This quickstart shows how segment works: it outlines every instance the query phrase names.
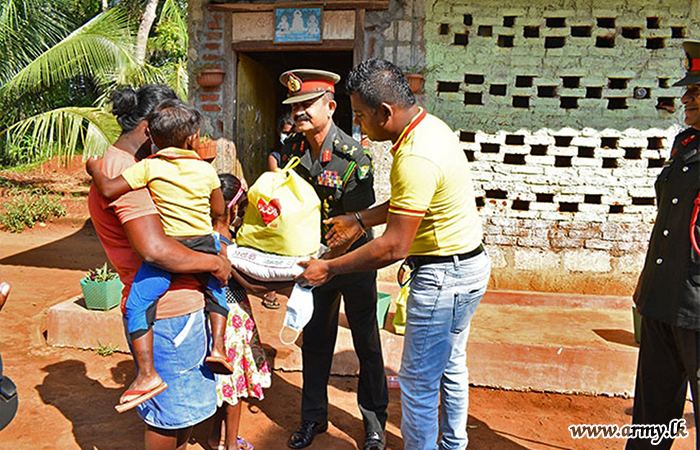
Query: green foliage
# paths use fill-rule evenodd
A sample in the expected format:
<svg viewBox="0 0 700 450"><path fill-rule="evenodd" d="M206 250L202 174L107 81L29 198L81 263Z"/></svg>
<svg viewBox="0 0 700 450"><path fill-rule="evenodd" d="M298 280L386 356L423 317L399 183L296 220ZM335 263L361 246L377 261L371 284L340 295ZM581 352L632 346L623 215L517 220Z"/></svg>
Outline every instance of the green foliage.
<svg viewBox="0 0 700 450"><path fill-rule="evenodd" d="M2 56L0 60L0 83L5 83L11 74L15 72L41 54L46 47L55 44L75 26L67 13L65 1L57 1L49 3L38 0L1 0L0 5L0 47Z"/></svg>
<svg viewBox="0 0 700 450"><path fill-rule="evenodd" d="M8 143L5 147L4 153L0 154L0 167L6 167L25 166L35 161L43 159L38 155L36 155L31 139L25 136L13 142Z"/></svg>
<svg viewBox="0 0 700 450"><path fill-rule="evenodd" d="M118 345L106 344L101 344L99 340L97 342L98 346L99 347L95 349L95 353L100 356L105 357L110 356L116 352L120 350L119 349Z"/></svg>
<svg viewBox="0 0 700 450"><path fill-rule="evenodd" d="M27 228L32 228L36 223L45 222L54 218L62 217L66 214L66 210L60 203L58 196L50 193L46 189L26 188L11 186L8 190L12 199L3 205L4 212L0 213L0 224L4 230L16 233L22 232Z"/></svg>
<svg viewBox="0 0 700 450"><path fill-rule="evenodd" d="M109 0L109 10L102 12L100 0L61 0L50 2L35 0L0 0L0 107L4 113L0 117L0 165L15 161L23 163L33 158L39 159L56 155L70 156L79 151L87 155L100 154L115 140L121 131L108 109L108 100L114 90L128 86L139 87L149 83L167 83L184 99L187 95L186 49L187 45L186 2L179 0L164 0L157 25L152 33L149 63L139 64L134 60L135 30L143 9L143 0Z"/></svg>
<svg viewBox="0 0 700 450"><path fill-rule="evenodd" d="M69 158L73 156L79 144L84 148L84 155L101 154L119 135L121 130L113 115L101 108L89 107L68 107L57 109L36 115L16 123L7 129L8 143L8 148L19 147L17 141L24 142L29 148L22 153L45 158L60 155Z"/></svg>
<svg viewBox="0 0 700 450"><path fill-rule="evenodd" d="M85 278L92 281L99 282L106 282L118 278L118 274L112 271L105 262L103 266L92 269L87 272Z"/></svg>

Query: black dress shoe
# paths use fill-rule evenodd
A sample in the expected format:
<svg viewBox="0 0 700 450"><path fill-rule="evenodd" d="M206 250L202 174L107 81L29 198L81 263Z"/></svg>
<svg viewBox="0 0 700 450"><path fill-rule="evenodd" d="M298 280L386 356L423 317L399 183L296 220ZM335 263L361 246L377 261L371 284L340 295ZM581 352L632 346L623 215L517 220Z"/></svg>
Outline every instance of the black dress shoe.
<svg viewBox="0 0 700 450"><path fill-rule="evenodd" d="M364 443L363 450L385 450L386 446L383 433L379 432L370 432L366 434Z"/></svg>
<svg viewBox="0 0 700 450"><path fill-rule="evenodd" d="M287 444L289 448L296 449L302 449L308 447L312 443L315 436L326 431L328 427L327 422L319 423L307 420L303 420L300 426L291 436Z"/></svg>

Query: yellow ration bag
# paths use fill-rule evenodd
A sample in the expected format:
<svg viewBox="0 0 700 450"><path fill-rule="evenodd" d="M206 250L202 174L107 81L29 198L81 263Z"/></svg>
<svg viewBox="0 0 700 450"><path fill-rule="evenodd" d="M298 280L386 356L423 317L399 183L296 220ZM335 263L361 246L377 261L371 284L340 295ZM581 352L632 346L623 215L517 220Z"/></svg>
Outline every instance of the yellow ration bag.
<svg viewBox="0 0 700 450"><path fill-rule="evenodd" d="M406 305L408 297L409 289L409 284L405 284L401 289L397 297L396 302L396 307L395 314L393 320L393 325L395 333L399 335L404 335L405 331L406 317Z"/></svg>
<svg viewBox="0 0 700 450"><path fill-rule="evenodd" d="M313 187L297 174L293 169L299 162L299 157L293 157L283 169L262 174L249 189L248 194L249 203L241 226L236 237L237 245L250 247L264 252L288 256L305 256L315 253L319 250L321 239L320 201Z"/></svg>

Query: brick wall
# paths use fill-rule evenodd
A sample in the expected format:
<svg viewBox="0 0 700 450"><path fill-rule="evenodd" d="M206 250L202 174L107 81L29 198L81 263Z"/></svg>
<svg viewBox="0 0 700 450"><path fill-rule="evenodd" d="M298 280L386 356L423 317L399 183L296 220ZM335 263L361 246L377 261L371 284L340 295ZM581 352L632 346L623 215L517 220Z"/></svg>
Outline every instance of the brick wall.
<svg viewBox="0 0 700 450"><path fill-rule="evenodd" d="M191 1L189 5L189 32L190 44L188 53L190 74L189 87L189 100L203 112L204 117L202 129L203 134L216 138L225 137L232 138L232 111L224 100L230 96L233 89L235 73L235 67L230 63L231 53L224 50L227 34L230 36L230 15L219 12L212 12L207 9L208 1ZM227 70L223 84L217 87L203 88L198 85L196 80L199 72L205 68L215 68Z"/></svg>
<svg viewBox="0 0 700 450"><path fill-rule="evenodd" d="M485 226L485 239L494 260L494 285L504 288L574 291L623 294L631 292L641 267L655 213L653 183L667 156L674 135L682 129L681 90L670 85L684 75L682 44L684 37L700 37L698 25L692 18L697 8L696 2L642 0L631 3L619 0L605 2L556 0L544 3L521 0L507 3L493 0L453 1L428 1L425 29L427 74L425 99L428 109L448 122L457 131L472 168L478 203Z"/></svg>

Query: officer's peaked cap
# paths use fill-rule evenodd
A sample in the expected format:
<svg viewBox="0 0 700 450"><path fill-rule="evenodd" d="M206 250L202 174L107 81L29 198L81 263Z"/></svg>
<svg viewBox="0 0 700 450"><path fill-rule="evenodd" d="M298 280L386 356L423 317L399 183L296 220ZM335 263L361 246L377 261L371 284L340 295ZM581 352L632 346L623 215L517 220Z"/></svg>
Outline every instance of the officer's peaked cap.
<svg viewBox="0 0 700 450"><path fill-rule="evenodd" d="M332 72L313 69L296 69L282 73L279 78L280 83L288 88L288 97L282 103L287 104L303 102L309 100L319 97L327 92L335 92L335 84L340 80L340 76Z"/></svg>

